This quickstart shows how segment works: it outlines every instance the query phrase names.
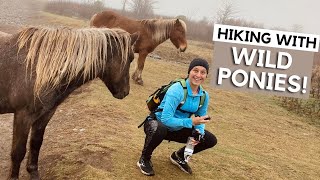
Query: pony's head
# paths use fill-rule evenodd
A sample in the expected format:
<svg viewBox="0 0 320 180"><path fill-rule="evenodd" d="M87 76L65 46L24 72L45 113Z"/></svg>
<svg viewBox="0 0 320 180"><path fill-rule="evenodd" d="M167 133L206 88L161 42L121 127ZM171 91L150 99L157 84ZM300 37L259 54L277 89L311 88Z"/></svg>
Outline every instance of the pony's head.
<svg viewBox="0 0 320 180"><path fill-rule="evenodd" d="M181 51L179 52L183 52L185 51L187 47L186 32L186 26L185 22L179 19L176 19L173 27L170 33L170 39L171 41L175 46L177 48Z"/></svg>
<svg viewBox="0 0 320 180"><path fill-rule="evenodd" d="M103 81L115 98L121 99L129 94L130 86L129 82L130 78L129 71L130 67L130 63L134 60L134 53L133 46L136 40L138 39L139 35L138 33L130 34L125 31L120 29L116 29L117 33L119 36L115 38L110 38L112 46L108 46L108 58L109 60L107 65L99 78Z"/></svg>

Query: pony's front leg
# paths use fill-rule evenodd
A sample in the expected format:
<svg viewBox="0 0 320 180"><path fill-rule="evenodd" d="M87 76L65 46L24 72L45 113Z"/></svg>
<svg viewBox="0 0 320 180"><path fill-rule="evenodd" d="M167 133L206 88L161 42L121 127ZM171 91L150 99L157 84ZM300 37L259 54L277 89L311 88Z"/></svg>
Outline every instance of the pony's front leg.
<svg viewBox="0 0 320 180"><path fill-rule="evenodd" d="M45 129L48 123L52 117L56 110L56 108L54 108L54 109L48 112L43 115L32 124L32 128L30 140L30 148L27 165L27 171L28 171L30 175L30 179L35 180L40 179L38 169L38 161L39 153L43 140Z"/></svg>
<svg viewBox="0 0 320 180"><path fill-rule="evenodd" d="M143 85L142 74L142 70L143 70L146 57L148 54L148 52L146 51L141 51L143 52L139 52L139 56L137 62L136 68L134 74L133 72L132 78L137 84L142 85Z"/></svg>
<svg viewBox="0 0 320 180"><path fill-rule="evenodd" d="M18 179L19 177L19 172L21 163L25 156L26 150L26 145L30 128L32 121L30 114L26 111L25 110L21 110L14 113L13 132L12 146L11 153L11 165L9 179Z"/></svg>

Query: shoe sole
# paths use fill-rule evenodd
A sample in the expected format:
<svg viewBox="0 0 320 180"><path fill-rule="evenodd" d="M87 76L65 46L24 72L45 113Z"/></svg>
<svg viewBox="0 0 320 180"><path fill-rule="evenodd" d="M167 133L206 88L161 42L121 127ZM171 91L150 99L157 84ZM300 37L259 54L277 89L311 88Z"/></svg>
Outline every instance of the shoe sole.
<svg viewBox="0 0 320 180"><path fill-rule="evenodd" d="M173 159L172 158L170 155L170 160L173 164L177 166L184 172L188 174L191 174L187 171L182 167L181 167L179 163L178 163Z"/></svg>
<svg viewBox="0 0 320 180"><path fill-rule="evenodd" d="M147 176L153 176L156 174L151 174L146 172L141 169L141 165L138 160L137 165L139 169L140 169L141 173Z"/></svg>

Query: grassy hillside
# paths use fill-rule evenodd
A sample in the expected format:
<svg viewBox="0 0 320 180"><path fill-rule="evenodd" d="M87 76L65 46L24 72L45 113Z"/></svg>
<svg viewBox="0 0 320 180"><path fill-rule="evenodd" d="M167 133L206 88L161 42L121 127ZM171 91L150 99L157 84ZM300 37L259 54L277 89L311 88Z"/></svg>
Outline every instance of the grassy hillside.
<svg viewBox="0 0 320 180"><path fill-rule="evenodd" d="M153 157L154 168L156 172L155 179L283 179L316 179L320 176L319 172L320 162L319 129L302 122L302 118L288 112L276 104L271 97L267 97L260 95L231 92L213 89L209 85L205 85L212 98L210 105L209 113L214 119L207 125L207 129L214 133L218 139L218 145L214 148L194 156L191 162L195 174L191 176L184 174L169 161L169 154L183 145L177 143L164 141L155 151ZM160 84L166 83L175 77L184 76L187 69L187 65L147 59L144 74L145 86L141 87L132 83L130 95L123 100L114 99L99 80L79 90L82 94L73 95L61 108L72 108L79 111L74 112L82 115L70 122L75 126L79 126L78 120L86 129L86 139L93 138L94 144L86 140L75 146L71 143L69 148L59 149L64 161L57 163L50 174L60 178L69 177L70 169L73 169L72 176L76 174L85 179L130 179L141 179L145 178L138 170L135 164L140 155L144 140L143 128L138 130L137 126L147 114L144 102L147 96ZM98 152L104 152L111 153L104 160L112 164L107 168L102 168L84 161L85 167L78 173L79 164L75 163L83 154L83 149L89 151L93 157ZM99 125L103 120L107 120L107 125ZM69 150L79 146L79 152ZM59 112L58 117L64 114ZM94 140L94 135L99 140ZM69 138L64 137L64 142ZM52 124L56 121L54 117Z"/></svg>

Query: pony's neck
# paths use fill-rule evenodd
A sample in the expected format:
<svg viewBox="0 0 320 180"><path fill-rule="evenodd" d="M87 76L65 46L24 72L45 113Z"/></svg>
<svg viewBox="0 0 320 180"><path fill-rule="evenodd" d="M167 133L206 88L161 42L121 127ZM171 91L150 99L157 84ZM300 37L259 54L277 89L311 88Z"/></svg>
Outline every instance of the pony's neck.
<svg viewBox="0 0 320 180"><path fill-rule="evenodd" d="M170 31L167 35L166 33L166 37L165 35L162 39L158 39L160 40L156 42L157 44L158 45L162 43L170 38Z"/></svg>
<svg viewBox="0 0 320 180"><path fill-rule="evenodd" d="M88 78L84 78L83 75L79 75L75 78L69 83L66 81L61 83L62 85L59 89L59 91L68 96L69 94L84 84L88 83L89 82L96 78L97 77Z"/></svg>
<svg viewBox="0 0 320 180"><path fill-rule="evenodd" d="M140 23L145 27L147 32L151 34L150 35L155 45L158 45L170 38L170 34L173 28L174 24L175 23L170 20L159 20L148 19L144 20L141 20Z"/></svg>

